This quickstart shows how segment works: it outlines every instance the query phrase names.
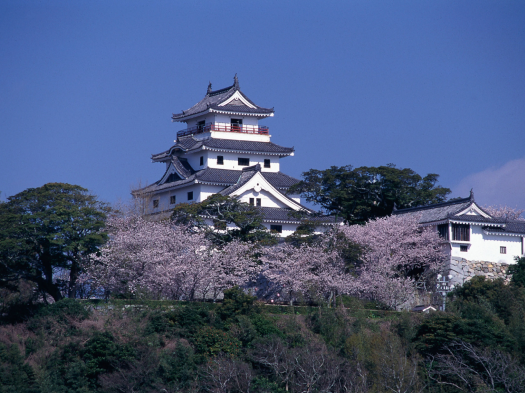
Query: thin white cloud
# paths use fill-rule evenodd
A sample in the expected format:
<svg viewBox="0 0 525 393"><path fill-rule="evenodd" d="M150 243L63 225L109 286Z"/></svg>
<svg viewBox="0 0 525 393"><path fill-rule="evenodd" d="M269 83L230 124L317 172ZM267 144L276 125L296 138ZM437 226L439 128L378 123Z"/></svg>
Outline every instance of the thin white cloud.
<svg viewBox="0 0 525 393"><path fill-rule="evenodd" d="M469 194L470 189L474 190L476 202L482 205L505 205L515 208L525 208L525 158L510 161L500 167L495 168L493 167L468 176L461 180L457 186L453 188L453 196L465 196Z"/></svg>

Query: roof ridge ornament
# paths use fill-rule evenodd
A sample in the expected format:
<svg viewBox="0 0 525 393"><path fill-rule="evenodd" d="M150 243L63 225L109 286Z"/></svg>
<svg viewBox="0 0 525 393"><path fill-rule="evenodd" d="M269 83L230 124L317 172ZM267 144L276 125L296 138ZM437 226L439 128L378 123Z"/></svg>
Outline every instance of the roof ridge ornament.
<svg viewBox="0 0 525 393"><path fill-rule="evenodd" d="M470 201L473 202L475 201L474 197L474 193L472 188L471 187L470 194Z"/></svg>
<svg viewBox="0 0 525 393"><path fill-rule="evenodd" d="M210 80L207 90L207 95L209 95L212 91L212 84Z"/></svg>
<svg viewBox="0 0 525 393"><path fill-rule="evenodd" d="M239 87L239 81L237 76L237 72L234 77L234 86L238 91Z"/></svg>

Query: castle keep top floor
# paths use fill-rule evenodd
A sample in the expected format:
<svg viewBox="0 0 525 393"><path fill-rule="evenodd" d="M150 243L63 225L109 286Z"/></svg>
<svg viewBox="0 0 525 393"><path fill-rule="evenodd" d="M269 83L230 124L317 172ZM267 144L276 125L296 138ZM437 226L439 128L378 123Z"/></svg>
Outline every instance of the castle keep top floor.
<svg viewBox="0 0 525 393"><path fill-rule="evenodd" d="M240 90L237 76L235 76L233 85L222 89L213 91L210 83L205 97L190 108L172 116L172 121L183 122L187 124L187 128L176 133L178 138L192 135L195 139L215 138L220 139L230 139L261 142L270 142L269 127L259 126L258 121L264 118L274 116L274 110L256 105Z"/></svg>

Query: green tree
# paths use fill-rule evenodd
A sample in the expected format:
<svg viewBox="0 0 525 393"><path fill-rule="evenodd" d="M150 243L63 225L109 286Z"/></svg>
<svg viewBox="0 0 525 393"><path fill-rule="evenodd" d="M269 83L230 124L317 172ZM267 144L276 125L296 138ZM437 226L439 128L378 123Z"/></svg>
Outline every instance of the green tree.
<svg viewBox="0 0 525 393"><path fill-rule="evenodd" d="M50 183L38 188L31 188L8 198L7 202L0 204L0 286L15 289L15 283L22 279L34 282L41 293L51 295L55 301L62 299L65 292L68 297L75 297L78 278L89 256L97 251L99 246L106 242L107 234L100 232L104 225L108 206L79 186L62 183Z"/></svg>
<svg viewBox="0 0 525 393"><path fill-rule="evenodd" d="M267 231L262 224L263 218L260 210L236 199L218 194L214 194L202 202L193 204L182 203L176 206L173 212L172 217L175 223L197 227L206 232L209 239L219 245L224 244L236 239L246 242L256 242L264 244L272 244L276 242L276 237ZM212 222L213 226L206 224ZM231 223L236 227L231 228Z"/></svg>
<svg viewBox="0 0 525 393"><path fill-rule="evenodd" d="M348 224L364 223L370 219L390 215L395 205L400 208L416 207L445 201L451 190L437 185L439 174L429 174L423 178L411 169L407 168L401 169L391 164L385 166L375 167L364 167L354 168L350 165L340 167L334 166L325 170L312 169L302 174L303 180L289 189L290 194L300 193L307 201L321 206L328 214L341 216Z"/></svg>
<svg viewBox="0 0 525 393"><path fill-rule="evenodd" d="M510 266L508 270L507 274L512 275L511 281L515 286L520 287L525 287L525 257L520 258L516 257L516 264Z"/></svg>

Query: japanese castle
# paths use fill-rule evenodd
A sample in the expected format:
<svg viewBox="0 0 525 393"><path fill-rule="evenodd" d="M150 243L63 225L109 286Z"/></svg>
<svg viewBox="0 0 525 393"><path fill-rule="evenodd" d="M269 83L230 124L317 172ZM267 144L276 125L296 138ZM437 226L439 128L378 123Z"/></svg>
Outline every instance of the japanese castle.
<svg viewBox="0 0 525 393"><path fill-rule="evenodd" d="M152 155L152 162L165 163L165 171L160 180L142 189L135 191L133 195L147 195L147 214L168 215L173 207L179 203L197 203L216 193L236 198L259 209L263 217L263 224L267 229L280 233L282 237L292 234L301 223L296 212L304 212L307 216L314 212L301 204L300 195L287 195L288 188L300 181L280 171L280 159L294 155L294 148L280 146L270 141L271 136L268 127L259 125L259 120L274 116L274 109L261 107L252 102L240 89L237 75L232 86L214 91L210 82L204 98L190 108L172 116L172 121L186 123L187 127L177 133L177 138L174 145L164 152ZM334 223L334 217L311 217L319 226L319 230Z"/></svg>

